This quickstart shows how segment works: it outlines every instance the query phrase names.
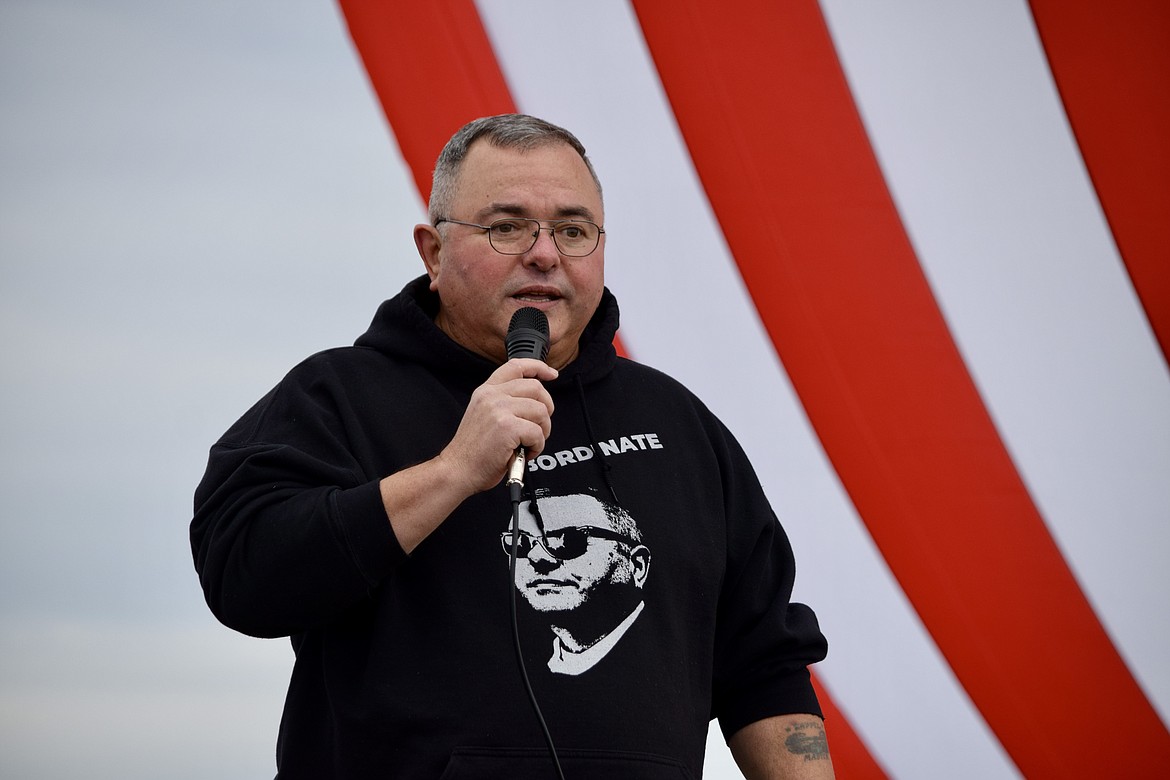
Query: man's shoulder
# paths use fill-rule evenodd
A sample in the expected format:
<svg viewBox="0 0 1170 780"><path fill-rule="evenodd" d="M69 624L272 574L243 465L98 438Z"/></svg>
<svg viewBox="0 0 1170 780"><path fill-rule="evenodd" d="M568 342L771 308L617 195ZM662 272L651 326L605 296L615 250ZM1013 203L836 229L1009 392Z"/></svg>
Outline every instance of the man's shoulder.
<svg viewBox="0 0 1170 780"><path fill-rule="evenodd" d="M690 420L705 430L707 436L719 439L730 437L730 432L717 413L709 407L703 399L680 380L660 369L629 359L619 357L613 376L618 378L621 391L634 407L645 409L647 403L682 426L684 420ZM640 404L634 399L642 399Z"/></svg>
<svg viewBox="0 0 1170 780"><path fill-rule="evenodd" d="M389 357L375 349L359 346L340 346L322 350L309 355L290 368L272 391L277 395L283 396L307 394L311 395L340 393L347 394L363 386L386 381L386 377L394 375L393 362Z"/></svg>
<svg viewBox="0 0 1170 780"><path fill-rule="evenodd" d="M347 345L323 349L306 357L289 370L287 378L308 378L333 373L364 369L374 366L387 366L392 362L386 354L372 347Z"/></svg>
<svg viewBox="0 0 1170 780"><path fill-rule="evenodd" d="M615 371L630 377L638 378L644 381L657 381L667 385L672 385L685 389L681 382L663 370L630 358L618 355L615 366Z"/></svg>
<svg viewBox="0 0 1170 780"><path fill-rule="evenodd" d="M660 369L632 359L619 356L615 366L614 373L621 381L636 383L642 387L651 389L655 392L674 395L692 400L699 401L695 394L680 380Z"/></svg>

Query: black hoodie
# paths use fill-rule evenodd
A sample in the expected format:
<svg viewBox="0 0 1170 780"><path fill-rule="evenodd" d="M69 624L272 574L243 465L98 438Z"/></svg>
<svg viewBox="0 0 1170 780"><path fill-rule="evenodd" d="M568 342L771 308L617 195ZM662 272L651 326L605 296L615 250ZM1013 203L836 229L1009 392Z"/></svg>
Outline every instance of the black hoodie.
<svg viewBox="0 0 1170 780"><path fill-rule="evenodd" d="M395 541L380 498L379 479L437 455L453 435L473 392L497 366L455 343L433 324L438 302L422 276L380 307L370 328L352 347L325 351L298 365L212 447L206 475L196 492L191 537L196 567L211 610L226 626L261 637L291 636L296 656L277 747L279 778L543 778L555 776L515 661L509 615L513 588L500 535L510 529L511 507L504 485L469 498L408 556ZM811 609L789 601L795 571L791 549L742 450L721 423L688 390L661 373L615 355L618 306L608 290L581 340L579 355L547 386L555 402L552 435L526 475L528 529L518 566L540 579L517 598L521 645L532 684L568 778L700 778L709 719L717 716L726 735L761 717L820 712L805 667L823 658L826 646ZM573 578L607 562L621 570L587 593ZM581 507L604 507L607 521L580 514L584 532L556 531ZM549 553L575 544L589 554L561 562ZM578 657L564 632L593 646ZM556 602L571 591L580 603Z"/></svg>

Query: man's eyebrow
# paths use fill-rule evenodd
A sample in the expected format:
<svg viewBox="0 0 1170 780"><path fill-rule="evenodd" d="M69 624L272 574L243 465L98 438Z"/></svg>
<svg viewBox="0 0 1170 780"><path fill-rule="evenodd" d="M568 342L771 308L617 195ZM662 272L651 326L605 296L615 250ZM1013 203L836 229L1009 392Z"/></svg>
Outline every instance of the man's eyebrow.
<svg viewBox="0 0 1170 780"><path fill-rule="evenodd" d="M558 210L556 218L561 219L566 219L579 218L591 221L595 221L595 217L591 211L584 207L569 207Z"/></svg>
<svg viewBox="0 0 1170 780"><path fill-rule="evenodd" d="M518 204L510 203L492 203L479 211L476 218L482 220L494 215L499 215L552 220L579 218L595 222L595 217L591 210L583 206L567 206L557 209L553 215L536 217L531 214L527 208Z"/></svg>

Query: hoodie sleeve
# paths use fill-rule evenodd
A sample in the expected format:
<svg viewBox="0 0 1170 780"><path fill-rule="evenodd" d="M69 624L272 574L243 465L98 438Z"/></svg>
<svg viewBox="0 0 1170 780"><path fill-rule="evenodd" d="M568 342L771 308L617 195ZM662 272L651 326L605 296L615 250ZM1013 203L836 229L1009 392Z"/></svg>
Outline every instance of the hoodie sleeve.
<svg viewBox="0 0 1170 780"><path fill-rule="evenodd" d="M766 498L752 466L730 433L722 429L720 457L727 522L727 566L716 633L713 707L726 739L747 724L775 715L803 713L821 715L807 666L824 659L828 646L810 607L790 601L795 577L795 560L789 540Z"/></svg>
<svg viewBox="0 0 1170 780"><path fill-rule="evenodd" d="M346 439L346 428L336 393L327 376L301 365L232 427L211 450L205 475L196 492L190 535L195 564L209 607L221 622L243 633L265 637L285 636L327 623L360 601L405 558L383 509L377 475L364 475Z"/></svg>

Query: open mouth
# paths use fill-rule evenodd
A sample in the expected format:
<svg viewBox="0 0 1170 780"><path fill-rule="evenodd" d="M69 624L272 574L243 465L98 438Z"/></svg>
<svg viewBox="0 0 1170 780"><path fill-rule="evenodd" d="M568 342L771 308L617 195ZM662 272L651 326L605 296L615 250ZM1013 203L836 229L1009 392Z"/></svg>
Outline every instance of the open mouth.
<svg viewBox="0 0 1170 780"><path fill-rule="evenodd" d="M556 290L540 289L525 289L513 294L512 298L520 302L530 304L549 303L560 300L562 296Z"/></svg>

